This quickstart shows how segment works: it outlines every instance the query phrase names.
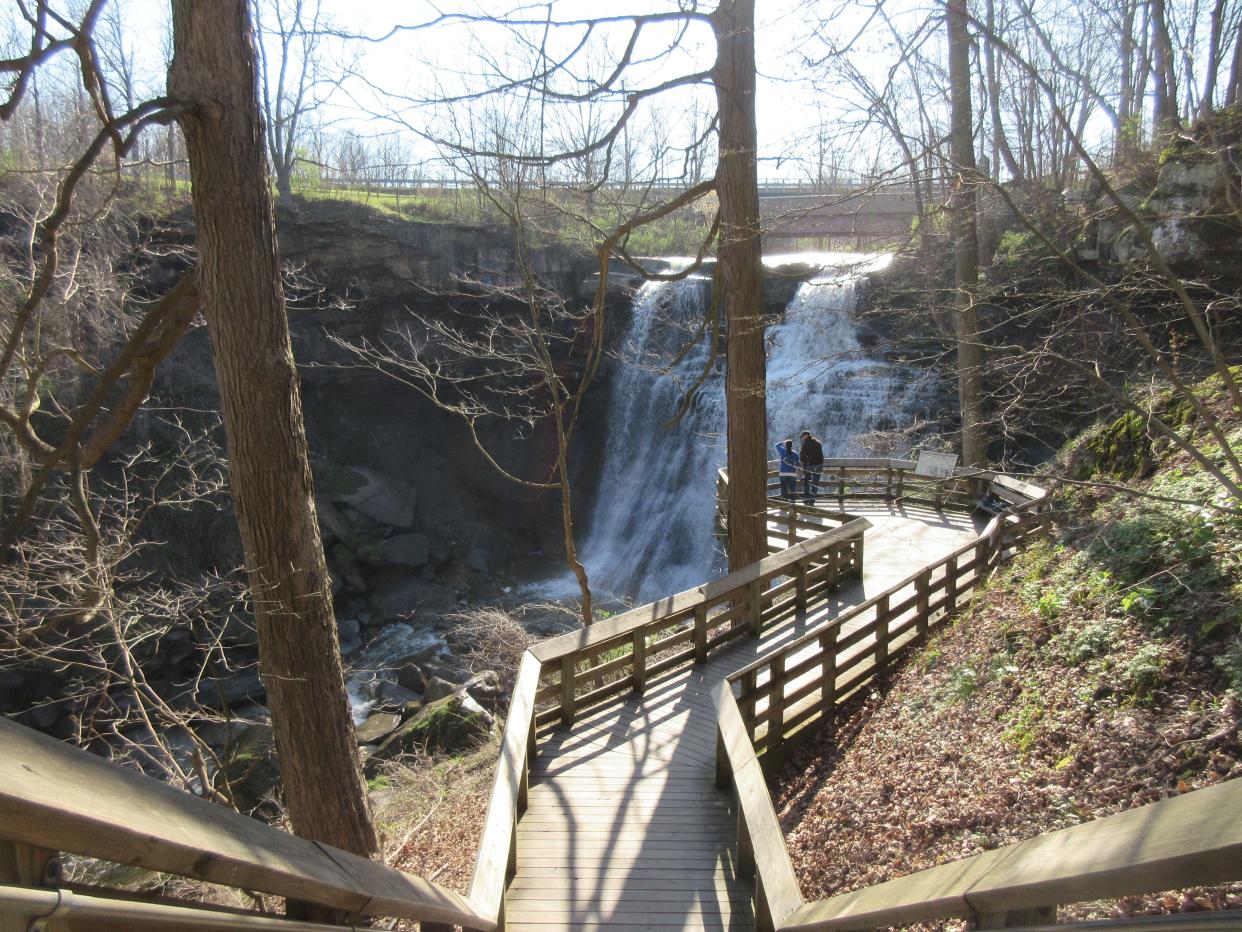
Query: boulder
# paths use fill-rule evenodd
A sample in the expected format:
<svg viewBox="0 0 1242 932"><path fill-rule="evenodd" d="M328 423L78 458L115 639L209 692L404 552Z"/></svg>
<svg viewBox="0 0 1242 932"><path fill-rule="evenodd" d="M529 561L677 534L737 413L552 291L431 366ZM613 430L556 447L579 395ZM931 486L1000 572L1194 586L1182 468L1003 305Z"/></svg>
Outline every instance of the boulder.
<svg viewBox="0 0 1242 932"><path fill-rule="evenodd" d="M268 724L252 724L243 728L233 741L229 754L224 760L222 766L223 775L234 803L241 812L250 812L259 807L264 800L275 793L280 777L272 730Z"/></svg>
<svg viewBox="0 0 1242 932"><path fill-rule="evenodd" d="M466 684L465 688L468 694L482 706L491 712L495 712L503 694L503 688L499 676L495 671L486 670L478 673Z"/></svg>
<svg viewBox="0 0 1242 932"><path fill-rule="evenodd" d="M398 571L394 569L380 572L373 579L370 602L373 608L379 615L389 618L400 618L408 616L417 610L436 613L456 608L456 601L452 591L446 587L411 577L407 570Z"/></svg>
<svg viewBox="0 0 1242 932"><path fill-rule="evenodd" d="M426 689L426 679L418 665L412 661L403 663L395 672L395 680L397 684L414 693L424 694Z"/></svg>
<svg viewBox="0 0 1242 932"><path fill-rule="evenodd" d="M434 702L442 699L454 693L458 687L454 684L448 681L432 675L427 681L424 691L424 699L428 702Z"/></svg>
<svg viewBox="0 0 1242 932"><path fill-rule="evenodd" d="M346 585L358 592L366 592L368 587L356 555L348 545L341 541L337 541L331 545L327 552L328 563L331 570L343 580Z"/></svg>
<svg viewBox="0 0 1242 932"><path fill-rule="evenodd" d="M487 574L489 571L489 558L488 549L484 546L477 543L471 546L466 557L466 566L480 573Z"/></svg>
<svg viewBox="0 0 1242 932"><path fill-rule="evenodd" d="M414 523L416 495L409 486L395 478L366 467L330 467L323 470L325 493L332 501L344 504L373 521L393 527L407 529Z"/></svg>
<svg viewBox="0 0 1242 932"><path fill-rule="evenodd" d="M326 542L333 540L340 540L348 544L353 544L354 531L346 519L336 507L327 499L323 497L316 497L316 509L322 537Z"/></svg>
<svg viewBox="0 0 1242 932"><path fill-rule="evenodd" d="M401 724L401 715L381 712L370 716L360 725L356 729L356 739L358 744L368 745L377 743L390 734Z"/></svg>
<svg viewBox="0 0 1242 932"><path fill-rule="evenodd" d="M494 726L494 718L461 688L446 697L425 706L380 743L368 761L368 768L373 768L380 762L393 759L404 754L420 752L433 754L439 752L450 753L469 749L491 737Z"/></svg>
<svg viewBox="0 0 1242 932"><path fill-rule="evenodd" d="M471 670L452 662L455 658L450 655L446 657L427 658L420 663L424 675L429 678L439 678L452 683L455 687L467 683L472 677Z"/></svg>
<svg viewBox="0 0 1242 932"><path fill-rule="evenodd" d="M376 688L376 705L385 709L401 709L412 702L417 702L421 695L396 683L382 680Z"/></svg>
<svg viewBox="0 0 1242 932"><path fill-rule="evenodd" d="M414 568L423 566L429 562L430 542L427 535L418 533L396 534L364 552L369 562Z"/></svg>

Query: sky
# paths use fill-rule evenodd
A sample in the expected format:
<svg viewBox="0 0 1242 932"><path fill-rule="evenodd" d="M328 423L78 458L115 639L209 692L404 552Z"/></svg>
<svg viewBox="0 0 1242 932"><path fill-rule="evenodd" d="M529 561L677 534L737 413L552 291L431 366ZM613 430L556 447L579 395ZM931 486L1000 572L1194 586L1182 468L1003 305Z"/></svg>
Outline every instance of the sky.
<svg viewBox="0 0 1242 932"><path fill-rule="evenodd" d="M501 51L511 37L498 27L470 24L398 33L382 43L327 41L324 52L337 63L348 63L358 76L347 81L320 113L337 132L349 130L365 137L401 132L411 152L431 153L400 125L421 129L462 117L460 105L451 115L443 108L411 107L407 98L425 98L479 84L480 76L490 65L519 69L519 62ZM803 64L804 56L820 54L820 48L811 38L806 6L801 0L765 0L759 3L756 51L759 72L757 106L763 177L796 177L803 168L792 159L796 139L812 134L824 118L824 97L816 92ZM342 32L375 37L388 33L394 25L428 22L436 13L431 3L382 0L322 0L325 16ZM653 59L649 67L633 69L631 80L638 83L708 68L715 53L709 28L699 24L682 33L679 47L670 54L658 55L674 35L671 27L652 29L647 47ZM168 18L168 0L111 0L118 5L140 69L154 86L162 79L163 66L162 40ZM715 102L710 86L694 92L676 91L662 95L657 125L669 130L691 123L695 109L702 115L714 112ZM554 16L563 20L600 14L599 0L556 0ZM608 15L676 11L677 3L642 0L622 4L612 0L607 9ZM518 8L493 2L439 8L495 14ZM546 8L531 5L520 15L541 17ZM566 41L581 34L576 30L565 30ZM629 31L618 27L611 32L615 38ZM852 28L848 21L833 28Z"/></svg>

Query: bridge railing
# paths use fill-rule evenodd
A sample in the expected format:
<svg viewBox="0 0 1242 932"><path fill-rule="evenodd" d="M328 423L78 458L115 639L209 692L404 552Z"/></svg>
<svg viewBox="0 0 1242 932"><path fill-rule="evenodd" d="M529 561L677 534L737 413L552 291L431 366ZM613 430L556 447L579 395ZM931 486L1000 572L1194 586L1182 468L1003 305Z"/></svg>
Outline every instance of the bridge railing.
<svg viewBox="0 0 1242 932"><path fill-rule="evenodd" d="M748 634L757 635L766 627L815 604L847 578L861 576L864 532L871 523L855 518L841 526L714 581L549 640L530 648L548 681L537 692L536 726L570 725L582 711L629 691L641 693L649 679L683 665L706 662L708 655L734 639Z"/></svg>
<svg viewBox="0 0 1242 932"><path fill-rule="evenodd" d="M717 783L734 788L739 804L739 869L754 876L758 928L788 932L867 929L954 918L973 918L978 928L1033 927L1054 922L1056 905L1242 879L1242 819L1221 819L1220 813L1242 811L1242 780L1222 784L817 902L804 902L762 769L867 680L879 674L900 653L918 645L934 623L949 617L988 572L1040 527L1043 490L1010 476L986 472L954 477L985 481L987 498L1006 505L977 539L869 600L731 675L714 693L718 719ZM1206 916L1199 926L1181 922L1189 917L1168 917L1187 928L1242 928L1242 912ZM885 495L897 498L899 485L884 482ZM1132 928L1125 921L1107 924L1110 929Z"/></svg>
<svg viewBox="0 0 1242 932"><path fill-rule="evenodd" d="M526 808L530 769L537 756L537 732L571 724L583 711L631 692L642 693L650 679L679 667L705 663L711 653L738 637L759 634L764 627L818 604L845 579L862 575L862 536L871 523L856 518L840 527L715 581L536 645L523 655L502 737L502 746L469 898L481 914L504 924L503 902L505 887L517 868L517 820Z"/></svg>
<svg viewBox="0 0 1242 932"><path fill-rule="evenodd" d="M315 904L353 916L393 917L419 921L423 930L445 930L456 924L468 929L495 929L495 921L481 914L470 900L434 883L332 847L297 837L4 719L0 720L0 928L45 928L35 923L54 912L57 921L46 929L118 930L134 922L156 923L161 928L329 930L342 926L180 902L135 900L132 895L66 883L59 872L61 851L287 898L290 902Z"/></svg>
<svg viewBox="0 0 1242 932"><path fill-rule="evenodd" d="M818 514L830 516L834 513L826 503L836 502L838 515L844 511L848 500L877 501L970 509L989 499L995 501L998 510L1021 506L1044 499L1044 490L1019 478L990 470L959 467L948 477L919 476L916 461L898 458L827 458L820 473L815 510ZM727 468L717 470L716 494L718 523L726 527L728 514L727 493L729 480ZM767 487L769 498L776 499L780 490L776 461L769 461ZM799 475L797 500L803 499L803 482Z"/></svg>

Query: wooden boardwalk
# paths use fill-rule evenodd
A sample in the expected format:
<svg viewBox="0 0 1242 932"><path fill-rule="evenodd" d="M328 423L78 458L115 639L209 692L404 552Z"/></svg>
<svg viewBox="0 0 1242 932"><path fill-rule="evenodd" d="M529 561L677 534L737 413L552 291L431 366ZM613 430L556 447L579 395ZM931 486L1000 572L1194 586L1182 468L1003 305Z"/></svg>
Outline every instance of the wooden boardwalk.
<svg viewBox="0 0 1242 932"><path fill-rule="evenodd" d="M706 664L676 671L650 683L642 696L618 701L581 717L569 731L558 731L542 742L531 772L528 807L518 823L518 869L505 897L506 928L529 930L660 929L712 930L755 929L751 883L736 872L736 816L728 796L714 787L716 715L710 692L724 677L830 617L886 589L976 536L978 528L970 516L918 506L851 503L851 512L873 522L865 538L864 580L840 590L830 603L805 617L789 619L711 656Z"/></svg>

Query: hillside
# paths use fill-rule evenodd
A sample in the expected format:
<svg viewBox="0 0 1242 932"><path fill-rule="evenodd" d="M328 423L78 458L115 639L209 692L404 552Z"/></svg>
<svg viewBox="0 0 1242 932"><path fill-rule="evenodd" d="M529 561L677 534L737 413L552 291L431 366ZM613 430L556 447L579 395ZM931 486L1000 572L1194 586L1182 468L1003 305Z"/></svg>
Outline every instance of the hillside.
<svg viewBox="0 0 1242 932"><path fill-rule="evenodd" d="M774 780L774 797L805 897L820 899L1242 775L1242 515L1220 509L1226 499L1184 454L1174 455L1126 417L1071 444L1057 467L1085 480L1067 482L1055 495L1053 532L998 572L976 603L880 685L854 698L792 758ZM1242 884L1222 889L1197 889L1062 910L1062 917L1128 915L1242 907ZM1242 430L1233 418L1231 444L1242 442ZM1116 481L1123 475L1139 493L1126 493Z"/></svg>

